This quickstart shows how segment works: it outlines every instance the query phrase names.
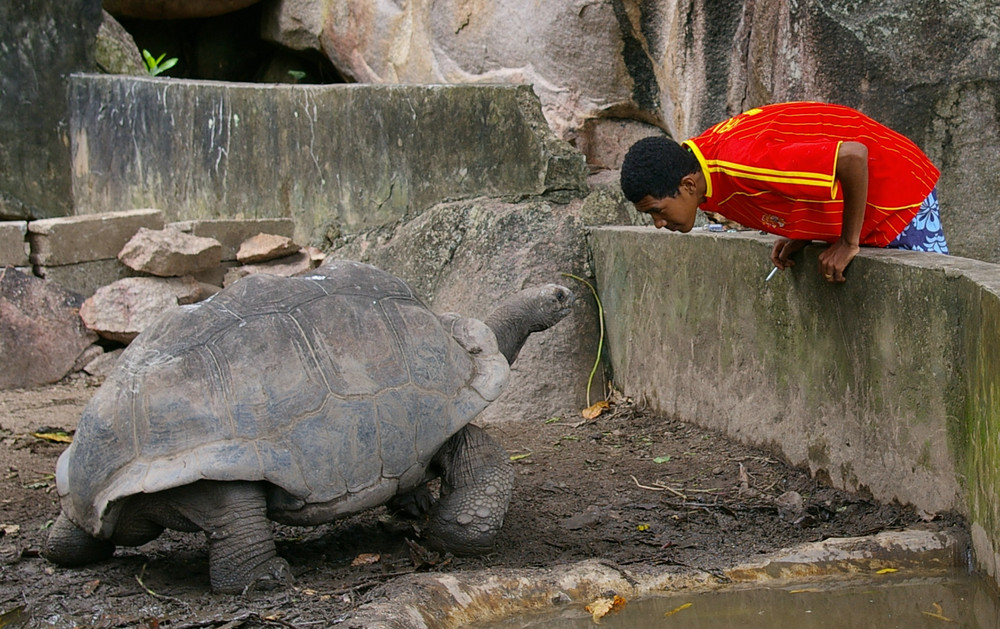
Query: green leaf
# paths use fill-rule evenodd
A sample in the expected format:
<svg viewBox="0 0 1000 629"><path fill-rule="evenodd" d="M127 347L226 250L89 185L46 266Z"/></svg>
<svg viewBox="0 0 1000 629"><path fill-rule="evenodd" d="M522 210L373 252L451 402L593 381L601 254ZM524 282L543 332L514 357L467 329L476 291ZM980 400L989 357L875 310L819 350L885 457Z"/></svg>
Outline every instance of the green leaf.
<svg viewBox="0 0 1000 629"><path fill-rule="evenodd" d="M672 459L670 455L665 455L667 456L662 456L654 458L653 461L655 463L660 464L668 462Z"/></svg>

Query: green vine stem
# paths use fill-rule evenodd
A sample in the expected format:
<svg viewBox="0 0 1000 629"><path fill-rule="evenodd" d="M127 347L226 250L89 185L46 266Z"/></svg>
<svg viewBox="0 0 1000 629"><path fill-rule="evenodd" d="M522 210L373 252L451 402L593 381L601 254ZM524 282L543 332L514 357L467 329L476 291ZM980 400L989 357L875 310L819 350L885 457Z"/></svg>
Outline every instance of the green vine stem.
<svg viewBox="0 0 1000 629"><path fill-rule="evenodd" d="M604 332L603 307L597 292L591 283L575 275L567 273L562 273L563 276L573 279L582 283L588 287L594 296L598 309L600 334L596 358L588 379L586 391L587 399L587 408L591 406L590 396L593 379L599 365L603 348Z"/></svg>

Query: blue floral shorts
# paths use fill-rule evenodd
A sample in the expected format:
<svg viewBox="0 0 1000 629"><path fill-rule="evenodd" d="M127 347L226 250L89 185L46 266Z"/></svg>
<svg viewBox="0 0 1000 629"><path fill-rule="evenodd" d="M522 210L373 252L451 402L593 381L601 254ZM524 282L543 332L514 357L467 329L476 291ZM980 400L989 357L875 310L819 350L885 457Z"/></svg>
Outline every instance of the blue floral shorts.
<svg viewBox="0 0 1000 629"><path fill-rule="evenodd" d="M909 225L886 247L889 248L942 253L947 255L949 252L943 231L939 213L939 205L935 188L922 203L916 215Z"/></svg>

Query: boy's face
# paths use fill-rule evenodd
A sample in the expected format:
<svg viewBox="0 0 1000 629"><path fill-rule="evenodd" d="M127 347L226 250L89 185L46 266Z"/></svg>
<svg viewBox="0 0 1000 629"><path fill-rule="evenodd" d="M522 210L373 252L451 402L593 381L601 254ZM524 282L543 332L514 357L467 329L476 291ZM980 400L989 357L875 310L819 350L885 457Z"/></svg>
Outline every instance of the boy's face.
<svg viewBox="0 0 1000 629"><path fill-rule="evenodd" d="M686 176L681 182L676 196L656 199L651 196L646 196L634 205L636 210L650 216L656 228L665 228L683 233L687 233L693 228L699 204L704 200L703 191L698 184L696 177Z"/></svg>

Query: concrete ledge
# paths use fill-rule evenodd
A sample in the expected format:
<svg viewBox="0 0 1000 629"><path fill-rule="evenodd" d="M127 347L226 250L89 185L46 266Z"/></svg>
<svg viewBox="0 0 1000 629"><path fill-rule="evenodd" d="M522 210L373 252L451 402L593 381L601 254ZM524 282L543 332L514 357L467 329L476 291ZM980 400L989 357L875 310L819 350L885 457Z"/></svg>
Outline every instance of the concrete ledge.
<svg viewBox="0 0 1000 629"><path fill-rule="evenodd" d="M27 226L27 221L1 221L0 226L0 266L7 266L24 267L29 263L28 252L28 245L26 240Z"/></svg>
<svg viewBox="0 0 1000 629"><path fill-rule="evenodd" d="M44 266L58 266L102 260L115 259L122 248L135 234L142 227L155 230L164 228L163 212L153 209L130 209L125 211L103 213L98 215L62 217L33 221L28 224L28 238L31 248L30 260L32 264Z"/></svg>
<svg viewBox="0 0 1000 629"><path fill-rule="evenodd" d="M69 86L75 213L80 214L142 206L163 208L169 221L236 216L243 218L291 217L296 221L296 239L305 244L338 229L361 230L387 224L446 199L533 195L560 190L584 190L587 169L582 155L554 137L541 114L540 103L529 86L415 85L348 85L302 86L225 83L99 75L75 75Z"/></svg>
<svg viewBox="0 0 1000 629"><path fill-rule="evenodd" d="M608 347L616 384L629 396L645 399L653 408L726 433L747 443L770 445L838 487L869 494L882 501L899 500L929 511L957 510L970 518L978 563L996 577L1000 564L1000 457L1000 265L934 254L865 249L852 263L847 284L831 286L821 280L817 267L818 246L805 249L798 265L766 283L772 238L753 234L694 232L684 235L643 228L595 228L591 236L595 269L607 324Z"/></svg>

